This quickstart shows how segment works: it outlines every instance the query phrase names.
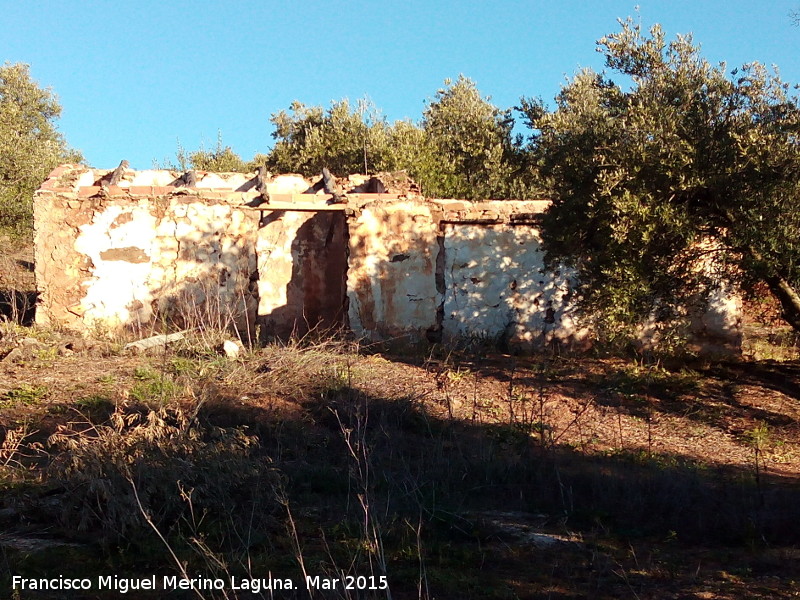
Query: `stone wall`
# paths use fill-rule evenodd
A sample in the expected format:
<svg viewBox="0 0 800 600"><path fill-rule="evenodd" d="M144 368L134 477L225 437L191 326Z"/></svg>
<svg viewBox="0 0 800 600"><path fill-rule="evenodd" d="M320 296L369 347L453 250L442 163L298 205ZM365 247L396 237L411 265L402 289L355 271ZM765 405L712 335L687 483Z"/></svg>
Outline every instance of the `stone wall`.
<svg viewBox="0 0 800 600"><path fill-rule="evenodd" d="M441 303L442 291L437 289L436 262L440 248L438 243L439 231L434 204L420 200L399 200L372 203L356 208L349 220L350 251L347 284L349 303L349 325L357 335L374 340L386 340L404 338L421 339L437 326L437 310Z"/></svg>
<svg viewBox="0 0 800 600"><path fill-rule="evenodd" d="M569 302L571 280L568 273L560 271L554 273L545 271L538 229L532 225L446 223L444 230L444 277L443 330L446 339L473 337L497 340L505 347L545 347L555 341L572 347L583 344L589 332L578 326L571 313L574 308Z"/></svg>
<svg viewBox="0 0 800 600"><path fill-rule="evenodd" d="M269 179L270 205L257 205L252 175L199 173L197 187L183 187L179 173L164 171L127 171L117 186L98 185L109 172L64 165L55 170L35 196L36 277L40 296L36 321L83 331L127 329L143 334L168 326L235 325L243 337L303 335L309 331L348 328L358 337L376 341L493 341L506 348L535 349L553 344L582 348L590 343L591 333L578 322L571 296L572 274L564 269L548 273L544 267L537 220L549 203L545 201L500 201L474 202L424 199L408 184L395 194L363 176L339 181L348 198L345 205L326 206L327 195L313 192L313 182L294 175ZM738 334L738 307L728 294L716 294L700 326L735 345ZM382 189L382 193L364 193L368 189Z"/></svg>
<svg viewBox="0 0 800 600"><path fill-rule="evenodd" d="M327 195L312 193L312 182L295 175L282 175L269 180L267 188L274 201L264 211L253 207L257 197L252 175L198 172L197 187L184 187L180 173L162 170L126 172L116 185L104 184L110 172L66 164L56 169L37 192L34 203L36 274L39 302L36 322L86 332L128 330L143 334L166 328L234 325L243 337L302 335L309 331L342 328L346 323L347 226L344 207L326 207ZM366 184L365 178L354 178L351 187Z"/></svg>
<svg viewBox="0 0 800 600"><path fill-rule="evenodd" d="M569 274L544 272L537 220L548 204L541 201L509 201L473 202L416 199L373 203L354 208L350 223L350 255L348 277L349 312L350 328L359 335L372 340L425 339L455 343L460 340L484 340L525 349L540 348L556 340L569 346L584 345L589 332L576 323L569 300Z"/></svg>
<svg viewBox="0 0 800 600"><path fill-rule="evenodd" d="M98 192L90 186L79 188L63 181L64 173L82 174L63 168L55 172L37 194L34 205L36 258L35 267L39 297L37 323L61 325L74 330L112 330L122 328L143 332L165 325L192 326L198 321L234 323L241 331L254 331L257 303L252 280L257 278L256 247L259 213L244 209L224 192L177 193L161 186L127 187Z"/></svg>

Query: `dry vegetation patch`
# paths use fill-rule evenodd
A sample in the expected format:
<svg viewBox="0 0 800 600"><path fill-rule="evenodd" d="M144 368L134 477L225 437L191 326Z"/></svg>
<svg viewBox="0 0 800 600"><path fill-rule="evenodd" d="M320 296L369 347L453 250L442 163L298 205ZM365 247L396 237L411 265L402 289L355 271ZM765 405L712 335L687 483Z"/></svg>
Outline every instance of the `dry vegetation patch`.
<svg viewBox="0 0 800 600"><path fill-rule="evenodd" d="M8 529L5 572L51 573L54 556L79 556L88 573L107 569L108 560L131 572L179 573L178 562L208 574L276 573L300 579L303 568L318 573L388 575L394 597L481 598L566 597L730 597L787 598L797 593L798 561L791 549L800 535L793 512L798 500L800 391L796 364L765 361L667 367L617 359L448 354L413 357L385 355L334 342L275 345L249 350L237 359L224 358L200 335L150 356L125 356L121 344L75 343L65 333L8 327L3 340L36 339L36 352L0 364L0 476L0 524ZM22 539L48 542L33 555L19 550Z"/></svg>

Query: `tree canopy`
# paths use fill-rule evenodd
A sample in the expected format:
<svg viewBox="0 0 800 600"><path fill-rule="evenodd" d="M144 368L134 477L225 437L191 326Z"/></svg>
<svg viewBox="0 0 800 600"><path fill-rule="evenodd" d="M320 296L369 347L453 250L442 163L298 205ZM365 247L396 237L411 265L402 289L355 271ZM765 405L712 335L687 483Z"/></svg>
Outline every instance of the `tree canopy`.
<svg viewBox="0 0 800 600"><path fill-rule="evenodd" d="M455 82L447 81L427 106L420 124L404 120L390 124L370 102L362 100L354 107L346 100L335 102L326 110L318 106L310 107L296 101L289 109L272 115L274 147L266 156L267 165L276 172L297 172L309 176L319 173L325 165L336 174L373 173L379 171L405 169L421 186L425 195L475 199L529 196L532 192L530 171L525 169L522 152L512 138L513 119L510 110L500 110L483 97L470 79L460 76Z"/></svg>
<svg viewBox="0 0 800 600"><path fill-rule="evenodd" d="M327 111L318 106L309 107L299 102L292 103L289 113L282 111L272 115L270 120L274 127L273 137L277 141L267 157L267 166L279 172L295 171L307 175L317 174L326 166L334 172L342 174L381 170L387 161L389 126L372 105L366 100L359 101L353 109L348 100L333 102Z"/></svg>
<svg viewBox="0 0 800 600"><path fill-rule="evenodd" d="M0 231L18 235L30 231L32 224L32 194L56 165L66 162L81 162L81 154L70 149L53 123L61 115L61 108L52 92L41 88L31 79L28 64L5 64L0 69Z"/></svg>
<svg viewBox="0 0 800 600"><path fill-rule="evenodd" d="M542 231L549 263L567 262L578 270L582 304L591 311L600 309L608 326L634 322L652 311L654 306L687 307L719 276L749 288L756 281L764 282L781 304L786 322L800 330L800 201L800 105L788 85L757 62L727 72L725 64L710 65L687 35L668 42L658 24L645 33L629 19L621 22L621 32L599 39L598 50L604 54L607 68L617 73L616 80L604 73L582 70L563 88L551 113L538 100L523 100L522 107L532 128L531 157L549 183L553 202L545 217Z"/></svg>
<svg viewBox="0 0 800 600"><path fill-rule="evenodd" d="M180 145L177 154L178 165L167 164L165 168L185 170L189 168L211 171L224 172L249 172L255 169L253 162L246 162L229 146L223 144L222 135L218 132L217 144L213 150L207 150L203 147L193 152L188 152Z"/></svg>
<svg viewBox="0 0 800 600"><path fill-rule="evenodd" d="M438 185L434 189L434 195L473 199L500 198L526 195L525 185L513 185L522 172L522 156L512 137L513 119L511 110L500 110L487 99L483 98L472 80L461 76L454 83L446 81L446 87L437 91L434 99L423 113L422 128L439 157L440 165L436 174Z"/></svg>

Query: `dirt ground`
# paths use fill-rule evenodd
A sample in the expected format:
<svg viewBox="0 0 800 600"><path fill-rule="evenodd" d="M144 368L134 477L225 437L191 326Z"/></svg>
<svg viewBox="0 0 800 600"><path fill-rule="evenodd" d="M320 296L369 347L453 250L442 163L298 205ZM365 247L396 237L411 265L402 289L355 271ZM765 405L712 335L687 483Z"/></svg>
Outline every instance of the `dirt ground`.
<svg viewBox="0 0 800 600"><path fill-rule="evenodd" d="M313 371L381 402L404 401L438 422L479 427L498 451L513 455L523 443L545 451L571 451L583 457L613 457L667 469L698 465L703 470L734 473L731 480L756 480L764 490L797 489L800 466L798 364L768 361L686 366L671 370L618 359L484 357L401 357L370 353L329 356ZM595 585L598 597L667 598L787 598L799 595L796 546L784 540L753 550L721 549L715 544L691 544L684 547L634 538L626 543L615 534L609 537L596 530L566 530L550 519L540 528L534 515L498 502L499 511L472 511L476 525L488 531L482 551L508 560L488 560L482 568L492 577L490 587L503 586L509 598L581 597ZM128 402L150 373L168 374L178 403L196 399L199 392L180 373L180 351L160 356L128 356L113 345L97 344L78 349L73 338L50 332L16 330L42 340L33 355L0 366L0 431L23 433L47 450L47 439L62 425L98 421L91 413L93 399L107 399L116 404ZM318 439L314 428L319 418L310 386L289 381L288 372L298 375L297 359L274 349L254 352L241 360L211 367L215 374L202 385L216 400L216 410L226 425L244 423L252 429L266 428L276 420L297 418L308 425L309 440ZM555 548L520 541L536 531L560 541ZM548 566L550 573L526 574L519 561L537 561ZM599 572L586 564L588 547L605 566ZM437 449L470 451L444 441ZM767 575L754 575L752 564L760 564ZM576 574L569 561L589 569ZM448 582L443 587L457 590L460 584ZM476 590L473 597L496 597Z"/></svg>
<svg viewBox="0 0 800 600"><path fill-rule="evenodd" d="M415 395L432 415L481 424L530 426L533 439L542 443L567 445L588 453L638 452L674 456L708 465L754 469L757 447L759 466L765 476L800 478L800 364L768 361L686 366L674 371L619 359L567 358L515 358L501 355L444 359L395 357L369 354L348 357L346 367L358 388L375 397L388 398ZM0 363L0 398L6 398L0 414L0 426L9 427L39 419L100 391L117 401L125 398L128 389L136 383L136 369L158 368L159 358L127 356L111 344L101 342L88 343L68 335L31 330L41 340L32 356ZM241 395L250 406L270 405L275 399L268 374L224 382L228 395ZM40 389L31 399L11 400L27 388ZM0 341L7 354L15 342L7 338ZM83 350L69 350L82 343Z"/></svg>

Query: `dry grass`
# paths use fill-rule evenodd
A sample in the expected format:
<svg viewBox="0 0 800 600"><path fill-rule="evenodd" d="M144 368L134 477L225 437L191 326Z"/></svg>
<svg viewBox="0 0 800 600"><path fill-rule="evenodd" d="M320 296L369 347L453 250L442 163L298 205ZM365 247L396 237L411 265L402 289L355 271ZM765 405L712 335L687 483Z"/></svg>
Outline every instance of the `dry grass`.
<svg viewBox="0 0 800 600"><path fill-rule="evenodd" d="M267 462L255 459L259 441L241 428L226 428L202 424L196 407L191 413L177 406L165 407L155 410L136 404L119 404L110 414L105 424L94 424L88 419L79 419L59 426L46 442L53 456L46 473L49 484L63 490L61 497L62 510L60 517L62 527L88 533L108 544L141 537L142 522L137 508L143 504L156 525L167 531L186 523L193 525L193 535L200 535L196 514L211 513L235 522L235 515L254 484L263 485L270 481L271 468Z"/></svg>
<svg viewBox="0 0 800 600"><path fill-rule="evenodd" d="M87 573L113 568L127 573L176 572L175 563L142 514L148 517L188 572L301 578L303 570L311 574L388 576L392 598L639 597L793 597L800 574L794 546L800 531L792 516L798 500L800 393L797 364L767 362L681 365L673 369L618 359L449 355L417 357L368 354L344 343L303 341L251 349L233 361L217 354L205 336L194 336L153 356L92 355L91 345L65 355L42 351L13 364L0 364L0 422L5 440L0 447L4 491L0 503L0 527L24 522L65 541L85 543L77 552ZM48 550L39 561L6 547L5 573L49 574L63 550ZM61 347L66 338L57 332L19 330L40 340L45 349ZM389 597L383 590L359 597ZM357 597L343 592L330 597Z"/></svg>

